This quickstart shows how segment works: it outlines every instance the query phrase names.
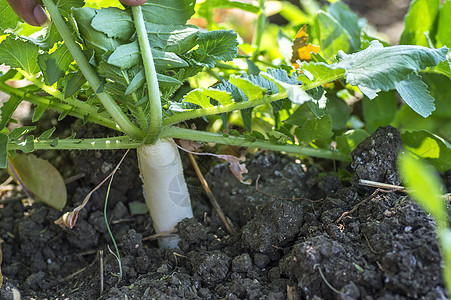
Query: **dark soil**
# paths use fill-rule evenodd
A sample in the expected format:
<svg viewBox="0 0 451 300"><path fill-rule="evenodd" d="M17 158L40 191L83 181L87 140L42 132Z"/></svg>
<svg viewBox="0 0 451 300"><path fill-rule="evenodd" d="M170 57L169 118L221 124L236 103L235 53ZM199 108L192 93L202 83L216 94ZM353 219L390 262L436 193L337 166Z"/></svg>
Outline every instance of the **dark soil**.
<svg viewBox="0 0 451 300"><path fill-rule="evenodd" d="M187 173L196 219L186 219L177 226L181 238L180 249L163 251L157 248L157 241L142 239L154 233L148 215L130 215L130 202L143 201L134 152L130 153L116 176L108 201L108 219L120 249L123 278L119 280L118 262L106 247L112 245L103 218L103 209L106 186L96 193L81 214L74 229L63 229L53 223L62 213L39 203L27 205L17 200L24 196L18 187L3 195L0 211L0 230L3 252L2 271L5 277L1 293L2 299L14 299L14 293L20 293L23 299L300 299L447 299L441 272L441 259L432 219L405 195L360 187L357 183L359 178L399 184L395 161L401 145L399 134L394 128L381 128L352 153L356 177L351 181L341 181L336 174L320 171L314 166L305 166L294 158L270 152L260 152L246 162L253 185L243 185L236 180L224 164L211 169L207 179L224 212L237 229L235 233L228 233L187 168ZM86 194L108 174L123 155L123 151L109 152L72 153L64 161L72 161L77 174L85 174L82 178L67 185L70 197L66 212L80 204ZM101 285L100 264L102 260L104 293L100 293Z"/></svg>

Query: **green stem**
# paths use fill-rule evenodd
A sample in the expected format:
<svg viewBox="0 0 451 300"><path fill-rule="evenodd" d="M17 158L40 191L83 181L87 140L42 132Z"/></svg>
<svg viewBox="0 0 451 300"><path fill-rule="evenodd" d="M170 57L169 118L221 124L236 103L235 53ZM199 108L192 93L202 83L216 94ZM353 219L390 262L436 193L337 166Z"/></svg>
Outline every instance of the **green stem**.
<svg viewBox="0 0 451 300"><path fill-rule="evenodd" d="M53 22L80 69L94 91L98 91L101 86L101 81L92 68L88 60L77 43L75 41L69 29L52 0L43 0L43 3L47 9ZM123 131L131 137L138 140L142 140L146 134L141 130L128 118L115 101L109 94L102 92L98 92L97 95L105 108Z"/></svg>
<svg viewBox="0 0 451 300"><path fill-rule="evenodd" d="M34 140L34 150L107 150L126 149L137 148L143 144L132 141L129 137L125 136L120 137L105 138L83 139L63 139L55 140L57 139L47 140ZM8 142L8 150L20 150L23 148L20 144L24 142L19 140L20 141Z"/></svg>
<svg viewBox="0 0 451 300"><path fill-rule="evenodd" d="M214 29L213 27L214 23L213 18L213 0L206 0L207 2L207 20L207 27L208 31L212 31Z"/></svg>
<svg viewBox="0 0 451 300"><path fill-rule="evenodd" d="M88 114L98 114L98 109L94 108L88 104L76 99L70 98L65 98L63 94L58 90L50 86L46 85L35 77L20 69L16 69L16 70L35 85L47 93L56 98L72 106L84 111Z"/></svg>
<svg viewBox="0 0 451 300"><path fill-rule="evenodd" d="M235 103L228 105L202 109L197 109L176 114L167 118L163 120L163 125L166 126L179 123L194 118L223 113L250 108L266 104L283 99L287 98L286 92L281 92L277 94L265 96L261 98L252 101L248 101Z"/></svg>
<svg viewBox="0 0 451 300"><path fill-rule="evenodd" d="M145 71L147 86L148 84L148 95L150 106L150 122L149 130L145 138L145 142L152 144L158 140L162 127L162 111L160 93L156 70L146 29L141 8L139 5L132 7L133 18L137 34Z"/></svg>
<svg viewBox="0 0 451 300"><path fill-rule="evenodd" d="M61 113L69 111L69 115L101 125L118 131L122 131L115 122L108 118L106 118L100 114L89 114L83 111L81 111L71 105L52 100L47 98L38 96L10 86L3 82L0 82L0 91L10 94L12 94L29 102L35 105L43 105L54 111Z"/></svg>
<svg viewBox="0 0 451 300"><path fill-rule="evenodd" d="M254 39L253 43L256 47L256 49L253 55L253 59L254 59L259 55L260 51L261 42L264 31L266 24L266 19L265 8L266 0L259 0L259 3L260 11L258 15L255 31L254 35Z"/></svg>
<svg viewBox="0 0 451 300"><path fill-rule="evenodd" d="M281 152L286 152L314 157L345 161L350 161L350 157L343 154L337 151L322 149L318 149L296 145L288 144L283 145L273 144L268 141L258 141L251 142L243 137L229 136L218 134L175 127L174 127L165 127L160 138L174 138L183 139L202 142L223 144L244 147L260 148L270 150Z"/></svg>

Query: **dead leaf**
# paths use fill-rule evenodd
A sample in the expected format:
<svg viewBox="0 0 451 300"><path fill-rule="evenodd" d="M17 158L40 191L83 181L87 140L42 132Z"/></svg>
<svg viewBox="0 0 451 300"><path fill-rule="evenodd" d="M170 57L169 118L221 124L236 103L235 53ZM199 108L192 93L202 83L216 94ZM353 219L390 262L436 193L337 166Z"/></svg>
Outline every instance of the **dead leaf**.
<svg viewBox="0 0 451 300"><path fill-rule="evenodd" d="M308 39L308 34L306 33L307 25L306 23L298 32L293 43L293 55L291 61L292 64L296 69L299 68L297 61L311 61L311 52L315 53L315 54L319 52L320 47L309 43L307 43Z"/></svg>
<svg viewBox="0 0 451 300"><path fill-rule="evenodd" d="M66 186L62 177L56 168L46 160L39 158L32 154L17 154L14 158L9 160L9 170L16 181L22 185L28 192L30 192L35 200L40 201L58 210L62 210L66 204L67 196Z"/></svg>
<svg viewBox="0 0 451 300"><path fill-rule="evenodd" d="M246 184L251 184L251 180L244 180L243 174L249 173L244 163L237 157L231 155L227 155L223 154L224 155L209 153L204 153L194 152L188 149L192 149L193 145L187 141L183 140L179 140L179 142L183 141L187 143L179 145L174 143L178 148L186 152L190 153L194 155L207 155L217 157L221 159L225 160L230 163L229 167L231 171L234 175L241 183ZM199 144L194 142L197 146ZM199 147L195 148L196 151ZM187 146L185 149L185 145Z"/></svg>

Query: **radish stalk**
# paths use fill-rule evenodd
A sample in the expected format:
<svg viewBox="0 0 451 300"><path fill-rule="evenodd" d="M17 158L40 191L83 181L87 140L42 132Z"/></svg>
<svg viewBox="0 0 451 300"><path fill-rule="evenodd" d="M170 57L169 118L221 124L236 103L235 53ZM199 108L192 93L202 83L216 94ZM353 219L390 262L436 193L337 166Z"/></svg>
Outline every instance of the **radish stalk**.
<svg viewBox="0 0 451 300"><path fill-rule="evenodd" d="M151 216L156 233L169 232L174 231L176 224L185 218L192 218L193 214L190 202L188 190L184 179L182 163L180 157L177 147L169 139L160 139L153 145L148 144L138 147L137 152L141 178L143 182L143 187L144 197ZM177 244L179 240L178 236L164 238L159 240L159 246L166 249L177 248Z"/></svg>

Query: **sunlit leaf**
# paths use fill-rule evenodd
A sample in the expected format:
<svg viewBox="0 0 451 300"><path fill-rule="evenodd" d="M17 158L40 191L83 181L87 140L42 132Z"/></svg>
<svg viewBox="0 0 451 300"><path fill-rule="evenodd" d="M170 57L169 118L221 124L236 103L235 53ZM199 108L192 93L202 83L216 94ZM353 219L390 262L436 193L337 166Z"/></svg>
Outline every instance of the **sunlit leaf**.
<svg viewBox="0 0 451 300"><path fill-rule="evenodd" d="M363 116L365 121L366 127L370 132L374 132L377 128L389 125L395 116L397 109L397 103L398 101L394 93L395 92L381 92L375 99L371 100L365 97L362 102Z"/></svg>
<svg viewBox="0 0 451 300"><path fill-rule="evenodd" d="M439 10L440 2L439 0L415 0L411 2L409 10L404 21L405 27L400 40L400 44L409 44L414 45L429 46L428 38L434 29L434 27Z"/></svg>
<svg viewBox="0 0 451 300"><path fill-rule="evenodd" d="M352 85L357 86L370 98L374 98L377 92L391 90L396 88L396 84L404 80L411 74L432 66L436 66L441 61L445 61L448 50L446 47L438 49L431 49L420 46L399 46L385 47L376 40L371 42L370 46L364 50L349 55L340 50L337 56L338 62L329 67L335 69L341 68L345 70L347 82Z"/></svg>
<svg viewBox="0 0 451 300"><path fill-rule="evenodd" d="M420 204L420 206L433 216L436 221L439 228L447 228L448 226L447 213L446 204L441 196L442 188L440 179L434 170L429 166L408 154L404 154L399 156L399 162L401 175L405 182L408 188L412 190L410 194L414 200Z"/></svg>
<svg viewBox="0 0 451 300"><path fill-rule="evenodd" d="M16 28L17 24L20 20L19 18L14 12L10 6L7 1L0 1L0 29L2 32L8 29L12 29Z"/></svg>
<svg viewBox="0 0 451 300"><path fill-rule="evenodd" d="M301 128L296 128L296 133L295 131L296 136L299 140L304 142L308 144L309 143L316 140L325 140L331 138L333 134L332 129L332 123L331 119L329 115L326 115L320 119L315 118L307 120Z"/></svg>
<svg viewBox="0 0 451 300"><path fill-rule="evenodd" d="M242 77L240 77L232 75L229 79L230 82L244 92L248 98L249 102L256 99L261 98L266 91L266 89L255 84L251 82L248 78Z"/></svg>
<svg viewBox="0 0 451 300"><path fill-rule="evenodd" d="M195 0L166 0L163 2L159 0L149 0L141 6L143 13L144 19L154 23L160 24L175 25L184 25L191 17L194 13Z"/></svg>
<svg viewBox="0 0 451 300"><path fill-rule="evenodd" d="M438 21L436 37L436 45L437 47L446 46L451 49L451 29L449 25L450 25L451 19L451 1L445 1L442 6L439 13L439 17Z"/></svg>
<svg viewBox="0 0 451 300"><path fill-rule="evenodd" d="M40 49L35 45L30 42L26 42L19 39L16 39L11 36L7 36L5 40L0 44L0 61L5 64L13 68L20 68L32 75L36 74L39 70L37 62L38 51Z"/></svg>
<svg viewBox="0 0 451 300"><path fill-rule="evenodd" d="M328 13L323 11L320 11L317 16L316 27L319 32L320 44L320 53L324 55L326 58L331 59L337 54L339 50L343 51L347 53L351 48L351 38L349 34L339 23L339 22Z"/></svg>
<svg viewBox="0 0 451 300"><path fill-rule="evenodd" d="M361 36L362 25L359 21L358 17L344 2L338 1L330 5L327 10L330 15L338 21L338 22L350 36L350 48L352 52L356 51L361 48L360 34Z"/></svg>
<svg viewBox="0 0 451 300"><path fill-rule="evenodd" d="M350 130L336 138L337 144L337 149L342 153L349 155L358 145L360 143L364 140L369 136L369 133L365 131L360 129L355 129L357 130Z"/></svg>
<svg viewBox="0 0 451 300"><path fill-rule="evenodd" d="M195 104L200 106L203 108L207 108L215 106L210 102L212 99L218 101L222 105L227 105L233 103L231 99L231 94L225 91L213 89L196 89L187 94L184 98L183 102L187 102Z"/></svg>
<svg viewBox="0 0 451 300"><path fill-rule="evenodd" d="M439 171L446 171L451 169L451 145L445 140L425 130L418 131L407 131L401 134L404 146L407 150L416 156L423 158L435 167Z"/></svg>
<svg viewBox="0 0 451 300"><path fill-rule="evenodd" d="M416 112L423 117L427 117L435 110L434 99L430 94L427 89L427 85L423 82L420 76L416 74L410 74L407 78L396 83L395 82L396 89L405 102Z"/></svg>
<svg viewBox="0 0 451 300"><path fill-rule="evenodd" d="M238 49L237 34L231 30L215 30L217 31L206 32L198 35L197 44L198 42L199 46L193 53L194 57L197 61L206 65L210 67L215 67L215 60L224 61L230 61L235 58Z"/></svg>

